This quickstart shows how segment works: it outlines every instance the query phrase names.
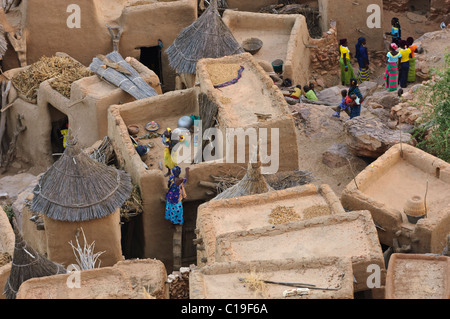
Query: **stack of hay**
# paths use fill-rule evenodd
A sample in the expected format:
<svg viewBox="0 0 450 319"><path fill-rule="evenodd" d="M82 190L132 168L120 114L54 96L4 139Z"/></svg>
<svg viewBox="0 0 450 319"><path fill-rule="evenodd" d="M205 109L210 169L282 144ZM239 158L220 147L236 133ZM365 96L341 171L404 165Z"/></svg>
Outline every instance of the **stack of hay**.
<svg viewBox="0 0 450 319"><path fill-rule="evenodd" d="M59 56L47 57L44 56L37 62L28 67L13 78L12 83L17 90L20 97L32 103L35 103L37 99L37 92L41 83L48 80L52 79L49 83L51 87L70 100L70 93L72 83L82 78L94 75L91 71L80 63L69 57L57 57Z"/></svg>

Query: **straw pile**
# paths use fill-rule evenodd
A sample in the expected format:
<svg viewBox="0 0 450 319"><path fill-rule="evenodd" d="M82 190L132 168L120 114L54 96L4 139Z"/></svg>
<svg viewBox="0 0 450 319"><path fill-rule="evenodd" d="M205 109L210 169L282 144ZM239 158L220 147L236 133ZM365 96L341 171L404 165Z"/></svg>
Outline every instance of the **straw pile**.
<svg viewBox="0 0 450 319"><path fill-rule="evenodd" d="M4 291L7 299L15 299L18 291L22 283L29 279L67 273L62 265L53 262L38 253L25 242L19 230L15 219L13 219L13 227L15 235L15 246L11 270Z"/></svg>
<svg viewBox="0 0 450 319"><path fill-rule="evenodd" d="M269 223L272 224L276 225L288 223L288 222L301 219L300 218L300 214L296 213L293 207L280 206L276 206L278 207L274 208L269 216Z"/></svg>
<svg viewBox="0 0 450 319"><path fill-rule="evenodd" d="M211 0L211 4L201 16L189 26L181 31L179 35L172 44L166 51L169 59L169 64L178 74L196 74L196 69L197 61L203 58L220 58L226 56L243 53L245 53L241 46L236 40L229 29L223 21L218 11L218 7L217 0Z"/></svg>
<svg viewBox="0 0 450 319"><path fill-rule="evenodd" d="M304 219L310 219L316 217L330 215L331 213L331 211L329 207L325 205L314 205L304 210L302 214Z"/></svg>
<svg viewBox="0 0 450 319"><path fill-rule="evenodd" d="M217 195L213 200L225 199L226 198L232 198L256 194L260 194L268 192L272 190L272 189L267 183L264 177L261 173L261 162L256 163L249 163L247 172L243 179L233 186L227 189L223 192Z"/></svg>
<svg viewBox="0 0 450 319"><path fill-rule="evenodd" d="M238 72L240 68L240 64L230 64L218 63L215 63L207 65L207 70L213 85L217 85L225 83L230 81L234 79L238 76Z"/></svg>
<svg viewBox="0 0 450 319"><path fill-rule="evenodd" d="M47 80L54 78L53 80L49 82L50 86L66 97L70 99L70 92L72 83L82 78L93 75L93 73L87 68L78 62L68 57L56 57L58 56L48 57L43 56L40 60L24 70L12 79L13 84L20 94L30 101L35 101L37 98L37 92L41 83Z"/></svg>
<svg viewBox="0 0 450 319"><path fill-rule="evenodd" d="M3 253L0 253L0 267L1 267L11 262L12 260L12 259L11 255L7 252Z"/></svg>
<svg viewBox="0 0 450 319"><path fill-rule="evenodd" d="M266 298L269 296L268 291L268 287L267 283L265 283L261 277L256 271L252 270L250 273L243 278L243 281L248 289L255 292L255 296L258 294Z"/></svg>
<svg viewBox="0 0 450 319"><path fill-rule="evenodd" d="M137 185L133 185L133 190L130 197L122 206L120 211L121 217L125 219L125 220L129 220L129 218L136 216L142 213L143 211L142 200L139 187Z"/></svg>
<svg viewBox="0 0 450 319"><path fill-rule="evenodd" d="M105 217L115 212L129 198L132 191L131 177L125 172L91 159L85 152L81 152L79 148L75 147L69 135L66 149L62 156L41 177L33 192L35 194L30 209L34 212L40 213L55 220L75 222L80 221L86 221Z"/></svg>
<svg viewBox="0 0 450 319"><path fill-rule="evenodd" d="M6 39L4 29L2 25L0 25L0 59L2 59L7 50L8 46L8 43Z"/></svg>

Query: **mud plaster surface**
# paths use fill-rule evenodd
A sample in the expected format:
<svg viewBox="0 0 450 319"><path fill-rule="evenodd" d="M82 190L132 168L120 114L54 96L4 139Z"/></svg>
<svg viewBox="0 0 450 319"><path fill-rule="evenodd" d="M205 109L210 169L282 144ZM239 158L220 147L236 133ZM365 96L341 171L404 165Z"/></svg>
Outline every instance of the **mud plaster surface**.
<svg viewBox="0 0 450 319"><path fill-rule="evenodd" d="M257 53L253 55L255 59L269 61L267 62L271 63L277 59L280 59L286 62L286 57L288 49L288 45L290 38L291 29L287 30L279 29L280 30L266 29L232 29L232 33L236 40L241 44L245 40L251 38L258 38L263 42L263 46L261 48Z"/></svg>
<svg viewBox="0 0 450 319"><path fill-rule="evenodd" d="M402 212L406 201L414 195L418 195L424 198L428 181L427 205L429 210L428 215L430 218L446 213L444 208L449 206L450 185L408 163L407 161L401 160L388 169L379 179L369 184L363 192L371 198L379 202L385 203L388 207L396 209Z"/></svg>
<svg viewBox="0 0 450 319"><path fill-rule="evenodd" d="M423 299L446 298L446 282L448 282L447 273L448 262L444 261L416 260L412 260L408 259L404 260L397 259L393 277L394 285L394 297L400 299Z"/></svg>
<svg viewBox="0 0 450 319"><path fill-rule="evenodd" d="M373 250L365 231L366 228L363 221L355 220L348 222L330 225L323 225L296 230L288 231L284 233L270 236L248 236L231 242L232 259L244 261L257 260L265 260L269 255L271 259L295 258L310 257L324 257L337 256L342 257L365 256Z"/></svg>
<svg viewBox="0 0 450 319"><path fill-rule="evenodd" d="M304 219L303 212L305 209L315 205L327 205L325 199L319 195L310 195L312 196L285 199L279 201L258 205L256 209L255 206L227 207L226 210L216 210L213 216L212 216L216 231L216 235L222 234L239 230L247 230L267 226L269 225L269 216L274 208L281 206L291 207L300 215L300 219Z"/></svg>
<svg viewBox="0 0 450 319"><path fill-rule="evenodd" d="M257 273L258 279L283 282L298 282L314 284L318 287L337 288L341 285L342 281L341 276L343 272L333 266L324 266L320 268L297 269L274 271L266 271L261 273ZM245 278L249 276L251 272L237 272L235 273L208 275L203 277L204 279L205 294L207 298L218 299L230 299L238 297L244 299L258 299L263 298L263 295L257 291L249 289L248 284L240 282L238 278ZM292 287L271 284L267 284L266 297L278 299L283 298L283 291L293 289ZM287 299L305 298L326 298L336 293L334 292L319 290L310 290L307 296L288 297Z"/></svg>
<svg viewBox="0 0 450 319"><path fill-rule="evenodd" d="M270 114L272 115L271 121L282 114L280 107L271 95L271 92L265 88L258 75L250 69L248 65L243 65L245 69L242 73L242 76L237 83L223 88L215 89L219 92L220 100L229 102L222 104L229 120L234 122L237 127L243 127L259 122L255 113Z"/></svg>

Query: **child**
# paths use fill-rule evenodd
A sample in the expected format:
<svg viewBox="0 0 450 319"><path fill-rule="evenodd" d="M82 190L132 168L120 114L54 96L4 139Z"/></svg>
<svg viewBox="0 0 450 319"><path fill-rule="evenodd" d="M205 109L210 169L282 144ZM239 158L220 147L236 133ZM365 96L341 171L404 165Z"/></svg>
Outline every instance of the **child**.
<svg viewBox="0 0 450 319"><path fill-rule="evenodd" d="M315 101L318 101L318 99L314 91L310 89L310 86L306 86L306 84L303 89L304 90L304 94L307 99Z"/></svg>
<svg viewBox="0 0 450 319"><path fill-rule="evenodd" d="M356 96L354 95L351 97L350 98L347 94L347 90L341 90L342 100L339 106L333 108L336 112L332 115L335 117L340 118L340 114L343 110L344 111L350 116L350 110L351 106L355 104L355 102ZM353 96L353 100L352 98Z"/></svg>
<svg viewBox="0 0 450 319"><path fill-rule="evenodd" d="M300 85L296 85L295 89L294 87L294 92L289 96L294 99L299 99L301 95L302 91L301 93L301 87Z"/></svg>
<svg viewBox="0 0 450 319"><path fill-rule="evenodd" d="M399 20L397 17L393 17L391 21L392 29L391 27L391 32L386 32L386 35L391 35L392 37L392 43L396 43L398 46L400 39L401 41L401 28Z"/></svg>
<svg viewBox="0 0 450 319"><path fill-rule="evenodd" d="M164 146L164 165L168 170L168 171L164 176L166 177L170 175L172 169L177 165L176 163L176 159L173 159L172 155L171 153L173 148L172 135L172 131L169 127L164 132L162 136L162 142Z"/></svg>

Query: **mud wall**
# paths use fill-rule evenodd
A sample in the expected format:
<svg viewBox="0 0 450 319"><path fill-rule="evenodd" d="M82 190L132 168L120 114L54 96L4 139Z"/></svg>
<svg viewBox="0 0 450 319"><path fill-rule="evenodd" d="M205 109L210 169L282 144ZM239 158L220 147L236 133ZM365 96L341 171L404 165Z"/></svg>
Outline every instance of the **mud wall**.
<svg viewBox="0 0 450 319"><path fill-rule="evenodd" d="M359 37L364 36L367 41L367 45L370 50L384 50L383 30L381 29L381 25L383 13L383 0L369 0L347 1L325 0L319 0L319 8L322 18L321 22L322 30L328 30L331 19L337 22L337 33L338 39L347 38L348 40L350 52L354 54L356 41ZM369 5L376 5L379 9L379 27L369 28L367 21L370 17L372 13L369 9Z"/></svg>
<svg viewBox="0 0 450 319"><path fill-rule="evenodd" d="M0 253L8 253L12 256L13 256L15 244L15 238L13 230L11 225L6 214L1 206L0 207Z"/></svg>
<svg viewBox="0 0 450 319"><path fill-rule="evenodd" d="M75 256L69 243L71 241L76 246L76 234L79 233L79 241L82 248L84 244L84 240L81 228L83 229L88 245L95 241L95 248L94 252L105 252L98 258L101 262L100 267L106 267L111 266L123 259L121 245L120 211L118 208L115 212L103 218L84 222L66 222L54 220L44 216L45 231L47 239L47 248L48 258L53 261L62 264L65 268L71 264L76 264Z"/></svg>

